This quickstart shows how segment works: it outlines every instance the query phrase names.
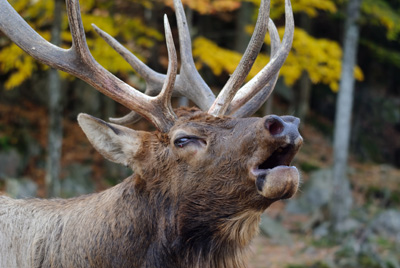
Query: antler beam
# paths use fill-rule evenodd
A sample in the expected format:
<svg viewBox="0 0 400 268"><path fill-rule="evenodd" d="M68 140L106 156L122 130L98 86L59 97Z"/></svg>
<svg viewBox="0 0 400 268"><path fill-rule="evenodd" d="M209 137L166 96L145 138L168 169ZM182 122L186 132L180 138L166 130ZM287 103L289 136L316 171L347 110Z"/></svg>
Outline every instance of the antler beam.
<svg viewBox="0 0 400 268"><path fill-rule="evenodd" d="M22 49L30 55L39 61L54 68L67 72L85 81L104 94L146 118L156 126L161 131L166 132L173 124L176 117L171 110L164 105L159 106L160 98L152 97L146 95L135 89L122 81L105 69L95 61L90 52L87 45L81 18L79 4L78 0L71 0L67 1L67 10L70 26L72 38L72 47L69 49L63 49L53 45L44 39L29 26L10 5L6 0L0 0L0 30L4 32L8 37ZM169 83L176 78L168 78ZM174 71L170 71L172 76Z"/></svg>
<svg viewBox="0 0 400 268"><path fill-rule="evenodd" d="M63 49L48 42L33 30L18 14L6 0L0 0L0 28L9 38L30 55L45 64L57 69L62 70L84 80L101 92L133 111L121 119L109 119L114 122L123 124L130 123L142 116L149 120L161 131L165 132L169 130L177 119L171 107L170 98L173 93L187 97L203 110L215 116L230 115L242 117L251 115L262 105L271 93L276 83L280 69L288 55L293 41L294 27L293 15L290 0L285 0L285 16L286 20L285 33L281 44L275 25L269 19L269 11L270 5L268 0L261 0L260 10L255 29L249 44L238 66L219 94L217 99L196 70L193 59L190 35L181 0L174 0L179 36L181 63L180 75L177 75L177 63L176 54L168 21L165 16L164 22L169 61L168 74L164 75L156 72L147 66L109 35L94 25L95 31L125 59L146 80L147 88L144 94L114 76L95 61L88 48L82 23L78 0L67 0L67 9L72 37L72 47L68 49ZM246 84L242 86L262 46L268 28L271 38L271 60L259 73Z"/></svg>
<svg viewBox="0 0 400 268"><path fill-rule="evenodd" d="M250 116L256 112L264 103L268 98L272 92L279 76L279 69L273 77L264 87L264 88L254 95L249 94L249 90L248 89L251 83L249 82L238 91L231 103L226 113L235 117L246 117ZM268 25L268 30L271 40L271 59L275 57L279 48L281 47L281 41L277 30L271 18Z"/></svg>
<svg viewBox="0 0 400 268"><path fill-rule="evenodd" d="M174 0L179 37L181 64L180 73L177 77L174 87L173 93L178 96L184 96L191 100L202 110L208 110L211 105L215 100L215 96L209 87L202 78L196 68L193 60L192 51L192 44L188 25L183 6L180 0ZM165 80L165 75L159 73L153 70L143 63L133 54L111 36L92 24L96 32L128 62L143 78L146 82L146 94L151 95L157 94L160 90L162 85ZM111 121L121 124L127 124L132 123L139 119L138 115L133 112L121 118L110 118Z"/></svg>
<svg viewBox="0 0 400 268"><path fill-rule="evenodd" d="M209 113L216 116L224 115L229 105L236 93L239 89L250 71L260 51L263 44L264 40L268 27L270 4L268 0L262 0L261 3L256 25L252 36L248 46L236 69L225 85L216 99L210 108L208 112Z"/></svg>
<svg viewBox="0 0 400 268"><path fill-rule="evenodd" d="M294 20L290 0L285 0L285 31L281 45L278 45L280 41L279 36L275 27L272 22L273 27L269 27L269 31L271 38L271 60L260 72L241 88L232 101L229 108L229 113L239 117L251 115L263 104L272 92L276 83L280 70L286 59L290 51L292 45L294 33ZM235 113L239 108L246 104L246 107L239 112Z"/></svg>

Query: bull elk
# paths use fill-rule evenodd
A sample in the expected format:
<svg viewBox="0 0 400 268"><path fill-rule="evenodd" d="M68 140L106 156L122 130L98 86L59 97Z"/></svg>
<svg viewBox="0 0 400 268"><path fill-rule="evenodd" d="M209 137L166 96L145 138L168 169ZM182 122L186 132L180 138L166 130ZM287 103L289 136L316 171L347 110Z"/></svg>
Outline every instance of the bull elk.
<svg viewBox="0 0 400 268"><path fill-rule="evenodd" d="M181 65L179 75L176 53L168 20L164 16L164 22L169 61L167 75L157 73L145 65L109 35L93 25L95 31L128 61L147 82L146 92L142 93L117 78L97 63L89 52L83 28L78 0L67 0L66 4L72 37L72 47L68 49L59 48L46 41L31 28L5 0L0 0L0 30L27 53L43 63L71 74L85 81L101 92L130 109L131 113L122 118L110 119L110 124L86 114L78 115L78 122L91 143L105 158L132 168L135 173L119 184L105 191L70 199L38 199L16 200L0 195L0 267L225 267L245 267L247 250L251 240L257 233L260 216L270 204L277 200L289 198L296 193L299 183L299 170L289 165L303 142L298 130L299 119L289 116L268 115L262 118L250 117L265 101L275 86L279 71L291 48L294 28L293 16L290 1L286 0L285 16L286 27L282 42L273 23L269 18L269 1L262 0L254 33L241 61L217 97L212 92L196 70L191 51L191 42L183 7L180 0L174 0L179 37ZM256 76L243 86L243 82L260 50L267 30L272 38L271 61ZM136 131L122 125L134 121L143 116L158 129L153 132ZM171 108L171 94L186 96L200 108Z"/></svg>

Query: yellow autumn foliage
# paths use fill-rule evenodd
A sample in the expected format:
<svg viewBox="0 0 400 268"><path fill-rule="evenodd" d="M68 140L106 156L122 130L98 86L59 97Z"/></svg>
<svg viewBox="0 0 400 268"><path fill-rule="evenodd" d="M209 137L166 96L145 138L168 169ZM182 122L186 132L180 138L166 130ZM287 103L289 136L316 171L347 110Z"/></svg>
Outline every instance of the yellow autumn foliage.
<svg viewBox="0 0 400 268"><path fill-rule="evenodd" d="M229 12L238 9L240 6L242 1L246 1L244 0L182 0L183 5L187 6L191 9L194 10L203 15L206 14L214 14L220 12ZM165 4L168 6L173 7L173 0L164 0Z"/></svg>
<svg viewBox="0 0 400 268"><path fill-rule="evenodd" d="M35 60L31 57L26 57L24 52L15 44L11 44L11 45L5 48L0 51L0 58L2 59L0 62L0 68L6 72L16 69L17 71L12 73L3 86L8 89L17 86L23 81L30 77L33 71L36 70L35 64Z"/></svg>
<svg viewBox="0 0 400 268"><path fill-rule="evenodd" d="M295 32L293 43L293 47L284 66L281 73L285 78L287 84L292 85L300 76L303 70L308 73L312 83L316 84L321 83L329 85L331 89L336 92L337 91L341 73L342 49L338 43L334 41L322 38L318 39L311 36L306 32L298 27ZM363 80L363 75L361 69L357 66L354 73L356 80ZM280 29L279 31L282 35L285 29Z"/></svg>
<svg viewBox="0 0 400 268"><path fill-rule="evenodd" d="M311 36L301 28L296 28L292 48L285 63L282 68L280 74L283 77L286 84L292 86L300 77L304 70L308 73L312 83L316 84L320 83L328 85L332 91L337 91L341 73L342 50L338 43L334 41L326 39L318 39ZM223 71L229 74L233 73L242 56L240 53L219 47L217 44L203 37L199 37L193 41L193 54L196 59L197 67L200 68L204 65L207 65L215 75L220 75ZM250 79L258 73L269 61L269 55L261 53L257 59L247 79ZM355 67L355 76L357 80L363 80L363 75L360 67ZM279 32L282 37L285 28L279 28ZM269 38L267 38L265 43L269 44Z"/></svg>
<svg viewBox="0 0 400 268"><path fill-rule="evenodd" d="M121 73L132 72L131 67L92 30L91 23L95 23L99 27L118 39L123 40L128 48L132 51L143 51L153 46L155 42L163 40L163 34L150 27L146 26L140 18L118 13L111 15L109 11L114 2L98 2L94 0L81 1L82 18L87 37L87 42L95 59L108 70ZM280 73L286 84L293 85L300 77L303 71L307 72L313 83L322 83L328 85L333 91L337 90L340 77L342 51L338 43L331 40L314 38L300 28L296 28L293 43L293 47ZM216 76L224 72L230 74L234 71L242 56L240 53L219 47L216 43L203 37L197 37L193 43L193 54L196 60L196 65L200 68L204 65L208 66ZM9 89L19 85L31 75L40 66L32 58L23 52L16 46L10 42L0 49L0 73L8 74L8 79L5 83L5 87ZM45 39L50 40L49 27L52 23L54 0L42 0L38 1L24 0L10 0L13 6ZM207 14L238 9L242 1L252 1L258 6L261 0L182 0L184 4L202 14ZM335 1L331 0L291 0L294 12L304 12L311 16L315 16L319 11L332 12L336 11ZM261 70L269 61L269 55L261 53L257 59L249 75L248 80ZM67 48L71 45L71 36L68 29L68 21L64 10L62 26L62 47ZM281 18L284 12L284 0L273 0L271 4L271 18ZM385 9L381 5L375 4L382 9L379 17L388 28L395 28L392 22L384 20ZM151 7L154 3L149 0L127 0L133 3L140 4L146 7ZM354 76L359 80L363 80L363 75L361 69L356 67ZM279 32L282 37L284 29L280 27ZM163 1L172 5L172 0L163 0ZM248 27L249 35L252 31L252 27ZM265 43L269 44L268 34ZM67 74L62 74L64 78Z"/></svg>
<svg viewBox="0 0 400 268"><path fill-rule="evenodd" d="M329 85L333 91L337 91L340 77L340 73L342 54L342 50L337 42L325 39L317 39L309 35L303 30L299 28L296 28L294 37L292 50L281 72L284 77L287 84L292 85L300 78L302 72L306 70L313 84L322 83ZM284 29L279 29L279 31L282 35Z"/></svg>
<svg viewBox="0 0 400 268"><path fill-rule="evenodd" d="M396 40L400 33L400 16L399 12L394 9L390 6L385 1L381 0L364 0L362 3L362 11L369 16L368 23L384 26L387 30L387 38L390 40Z"/></svg>
<svg viewBox="0 0 400 268"><path fill-rule="evenodd" d="M292 8L294 13L303 12L307 14L308 16L313 17L317 15L319 11L325 11L333 13L337 11L336 5L334 0L291 0ZM285 0L272 0L271 3L271 11L270 15L272 19L281 17L285 11L284 6ZM261 0L247 0L259 7Z"/></svg>
<svg viewBox="0 0 400 268"><path fill-rule="evenodd" d="M301 28L296 28L292 48L284 65L281 70L280 74L284 79L285 83L291 86L299 79L304 70L307 72L313 84L322 83L328 85L333 91L337 91L341 73L341 69L342 51L340 46L337 42L326 39L318 39L311 36ZM193 54L196 59L196 64L200 69L203 65L207 65L215 75L220 75L223 71L230 74L234 71L242 55L237 52L222 48L213 42L203 37L199 37L193 43ZM315 16L321 10L329 12L336 12L336 6L334 1L330 0L291 0L294 12L304 12L310 16ZM251 79L256 74L269 62L269 55L261 53L257 59L247 79ZM284 13L284 0L276 0L271 2L271 17L276 18L281 17ZM362 81L363 77L361 69L356 66L355 71L355 78ZM258 6L261 0L249 0ZM281 38L283 35L284 29L282 26L279 31ZM247 29L250 35L254 28L253 26ZM270 44L268 34L264 43Z"/></svg>
<svg viewBox="0 0 400 268"><path fill-rule="evenodd" d="M116 72L125 73L133 71L130 65L96 34L90 25L93 23L119 40L132 41L126 46L132 51L139 51L153 46L156 42L164 39L163 35L156 30L145 25L141 19L136 18L132 19L130 14L126 15L118 14L112 17L109 12L109 7L114 2L106 2L100 3L94 0L81 1L81 12L84 28L87 35L87 42L93 56L98 62L111 72ZM32 73L40 67L42 69L47 69L47 67L37 63L32 57L28 55L9 40L0 47L0 73L8 75L4 85L7 90L18 86L27 79L31 77ZM49 29L53 20L54 0L42 0L38 1L24 0L11 0L10 3L25 20L46 40L50 40L50 33ZM63 12L61 37L62 41L61 47L65 48L69 48L72 41L68 26L68 21L65 9ZM62 77L68 77L74 79L65 73L61 72ZM130 0L132 1L145 2L141 0Z"/></svg>
<svg viewBox="0 0 400 268"><path fill-rule="evenodd" d="M197 37L193 42L193 55L196 60L196 67L200 69L203 65L207 65L212 71L215 75L219 75L225 72L229 74L233 73L242 57L242 54L235 51L230 50L219 47L217 44L206 38L202 37ZM269 61L269 57L265 55L259 55L259 56L248 76L247 79L248 80L255 76L265 65Z"/></svg>

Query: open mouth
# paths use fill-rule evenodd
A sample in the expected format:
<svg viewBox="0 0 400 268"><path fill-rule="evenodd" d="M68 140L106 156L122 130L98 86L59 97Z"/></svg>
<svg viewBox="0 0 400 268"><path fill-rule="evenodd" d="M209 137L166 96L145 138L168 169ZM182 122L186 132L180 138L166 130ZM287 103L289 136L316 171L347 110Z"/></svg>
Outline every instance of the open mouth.
<svg viewBox="0 0 400 268"><path fill-rule="evenodd" d="M251 172L256 178L255 185L258 193L271 200L285 199L293 196L297 191L300 179L299 173L296 167L290 165L300 146L293 144L286 144L279 147L271 154L260 162L260 163L252 168Z"/></svg>
<svg viewBox="0 0 400 268"><path fill-rule="evenodd" d="M279 166L289 166L291 163L297 151L295 145L291 144L288 144L281 146L278 148L269 156L258 165L252 169L252 173L256 176L263 175L265 175L268 171L269 170Z"/></svg>
<svg viewBox="0 0 400 268"><path fill-rule="evenodd" d="M289 166L294 156L293 152L294 150L294 146L289 144L283 147L280 147L276 150L263 162L258 166L258 169L269 169L282 165Z"/></svg>

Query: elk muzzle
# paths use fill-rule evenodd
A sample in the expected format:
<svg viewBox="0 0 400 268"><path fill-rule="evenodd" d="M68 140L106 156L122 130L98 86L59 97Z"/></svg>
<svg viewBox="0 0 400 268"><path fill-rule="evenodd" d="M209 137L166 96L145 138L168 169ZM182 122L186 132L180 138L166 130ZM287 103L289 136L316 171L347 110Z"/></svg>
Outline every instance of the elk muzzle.
<svg viewBox="0 0 400 268"><path fill-rule="evenodd" d="M271 200L284 199L292 197L296 192L299 186L300 176L296 167L290 165L295 155L301 146L303 141L298 129L300 121L298 118L291 116L284 116L280 117L275 115L271 115L263 118L263 125L265 129L270 150L267 156L261 158L256 166L252 168L252 173L256 178L255 183L258 193Z"/></svg>

